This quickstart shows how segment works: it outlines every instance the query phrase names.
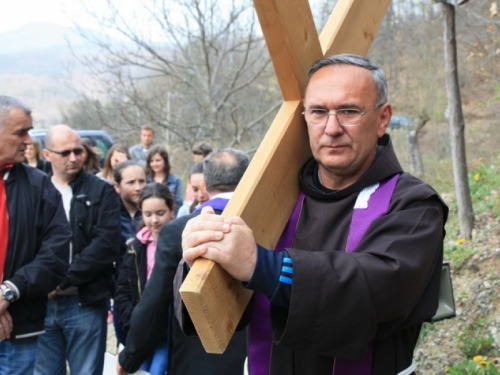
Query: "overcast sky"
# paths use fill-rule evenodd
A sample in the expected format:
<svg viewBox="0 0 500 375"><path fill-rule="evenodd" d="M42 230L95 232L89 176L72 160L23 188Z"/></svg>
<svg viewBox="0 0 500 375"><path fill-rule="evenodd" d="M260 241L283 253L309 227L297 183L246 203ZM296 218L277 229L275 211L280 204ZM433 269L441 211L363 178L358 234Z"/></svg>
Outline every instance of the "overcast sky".
<svg viewBox="0 0 500 375"><path fill-rule="evenodd" d="M96 28L96 26L92 21L91 17L86 14L79 0L0 0L0 33L16 29L30 23L39 22L45 22L68 26L72 26L72 20L77 20L78 24L86 28ZM138 9L137 4L140 0L119 0L120 6L126 13L130 14L134 12L133 9ZM98 11L105 6L106 1L102 0L85 0L86 5ZM310 0L311 5L320 0Z"/></svg>
<svg viewBox="0 0 500 375"><path fill-rule="evenodd" d="M74 18L77 14L79 1L70 0L18 0L14 1L8 0L0 0L0 33L6 32L23 26L30 23L39 22L45 22L58 24L68 26L72 25L70 16ZM97 3L95 0L88 1Z"/></svg>
<svg viewBox="0 0 500 375"><path fill-rule="evenodd" d="M13 0L0 0L0 33L16 29L30 23L46 22L66 26L72 26L74 21L84 28L98 28L90 15L86 12L85 7L87 7L97 13L102 13L106 7L106 0ZM140 0L119 0L115 2L120 5L121 11L126 15L137 15L137 10L140 10ZM84 8L82 1L86 4Z"/></svg>

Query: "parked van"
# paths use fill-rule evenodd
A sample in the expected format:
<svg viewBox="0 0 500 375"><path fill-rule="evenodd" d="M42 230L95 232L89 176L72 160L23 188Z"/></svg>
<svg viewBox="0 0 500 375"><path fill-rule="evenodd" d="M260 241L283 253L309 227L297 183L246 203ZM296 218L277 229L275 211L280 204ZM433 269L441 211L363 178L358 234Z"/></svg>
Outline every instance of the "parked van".
<svg viewBox="0 0 500 375"><path fill-rule="evenodd" d="M102 152L102 157L105 158L110 148L114 143L114 142L110 135L106 131L102 130L74 130L83 138L90 138L94 140L97 146ZM32 129L29 133L32 138L36 138L39 142L42 150L44 147L44 139L48 129Z"/></svg>

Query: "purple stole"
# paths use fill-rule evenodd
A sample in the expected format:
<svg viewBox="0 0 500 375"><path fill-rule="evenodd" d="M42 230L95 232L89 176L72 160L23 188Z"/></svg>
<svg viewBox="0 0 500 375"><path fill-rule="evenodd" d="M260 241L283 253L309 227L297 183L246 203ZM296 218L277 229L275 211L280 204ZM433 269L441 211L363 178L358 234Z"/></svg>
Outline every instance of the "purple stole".
<svg viewBox="0 0 500 375"><path fill-rule="evenodd" d="M218 210L223 211L229 201L229 199L216 197L207 201L195 209L193 212L200 211L201 211L203 207L209 206L213 208L214 210Z"/></svg>
<svg viewBox="0 0 500 375"><path fill-rule="evenodd" d="M400 174L396 174L390 178L362 190L358 196L354 207L346 249L347 254L353 252L360 242L372 222L388 213L389 204ZM270 303L266 295L255 291L254 296L252 313L249 326L249 359L249 375L269 375L272 346L272 338L270 316ZM371 375L373 355L373 342L369 342L364 358L361 362L359 362L335 357L333 375ZM301 192L291 216L278 242L274 251L281 251L292 246L305 195Z"/></svg>

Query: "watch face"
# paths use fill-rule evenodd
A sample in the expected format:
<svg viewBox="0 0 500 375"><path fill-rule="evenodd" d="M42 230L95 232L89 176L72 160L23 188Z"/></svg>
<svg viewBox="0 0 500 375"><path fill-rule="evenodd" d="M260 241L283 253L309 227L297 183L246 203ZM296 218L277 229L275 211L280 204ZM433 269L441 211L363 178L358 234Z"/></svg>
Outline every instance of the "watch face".
<svg viewBox="0 0 500 375"><path fill-rule="evenodd" d="M2 294L3 292L2 298L10 302L14 301L15 297L15 295L13 291L9 288L5 287L2 287Z"/></svg>

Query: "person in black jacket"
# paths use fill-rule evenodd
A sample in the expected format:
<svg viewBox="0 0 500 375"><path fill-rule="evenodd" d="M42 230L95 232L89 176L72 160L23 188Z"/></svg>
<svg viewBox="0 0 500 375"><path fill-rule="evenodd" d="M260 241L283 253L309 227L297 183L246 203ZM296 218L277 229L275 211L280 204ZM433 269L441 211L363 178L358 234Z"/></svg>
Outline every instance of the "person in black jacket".
<svg viewBox="0 0 500 375"><path fill-rule="evenodd" d="M182 257L181 235L187 220L198 215L200 211L196 211L191 214L174 220L163 227L160 233L153 272L140 300L132 312L129 330L124 350L120 353L117 368L117 375L123 375L136 372L139 367L153 352L157 345L163 338L169 324L171 325L169 350L169 374L196 375L227 375L242 374L246 355L246 331L236 332L223 355L206 353L199 339L186 337L181 330L176 318L169 318L169 307L173 300L173 283L178 264ZM248 155L241 151L229 148L212 152L204 161L203 171L207 189L210 199L204 204L213 206L220 213L225 206L244 173L249 163Z"/></svg>
<svg viewBox="0 0 500 375"><path fill-rule="evenodd" d="M72 246L68 276L49 296L48 314L45 323L47 332L39 339L35 374L66 375L66 358L72 375L102 375L106 340L108 301L111 295L111 284L113 272L113 265L118 256L120 239L120 203L112 185L83 170L82 165L83 150L80 137L76 132L66 125L58 125L51 128L46 135L44 157L52 163L53 174L52 182L62 194L64 206L73 233Z"/></svg>
<svg viewBox="0 0 500 375"><path fill-rule="evenodd" d="M118 279L118 275L123 259L127 251L127 241L135 236L138 230L139 223L142 222L142 214L138 206L140 196L146 184L146 178L144 169L139 163L134 160L127 160L118 164L113 172L114 181L113 185L120 198L120 215L121 229L120 252L115 265L114 285ZM115 307L114 303L112 310L115 333L117 340L117 344L125 344L125 336L121 329ZM113 295L117 287L114 287Z"/></svg>
<svg viewBox="0 0 500 375"><path fill-rule="evenodd" d="M146 284L150 277L155 263L155 255L157 247L157 242L161 227L172 220L175 209L174 198L168 187L159 183L149 183L142 192L138 205L143 214L143 226L138 232L135 238L129 242L128 249L121 267L119 273L116 293L114 299L121 329L125 337L130 328L130 315L138 302ZM167 368L168 338L166 329L162 340L157 346L151 358L142 365L141 369L148 372L152 375L164 375Z"/></svg>
<svg viewBox="0 0 500 375"><path fill-rule="evenodd" d="M32 127L31 109L13 97L0 96L0 279L3 283L0 289L0 375L18 375L32 373L35 362L36 346L39 335L43 333L47 302L47 293L53 289L65 278L68 267L69 247L71 232L65 217L60 195L50 182L46 174L22 163L27 145L32 142L28 132Z"/></svg>

